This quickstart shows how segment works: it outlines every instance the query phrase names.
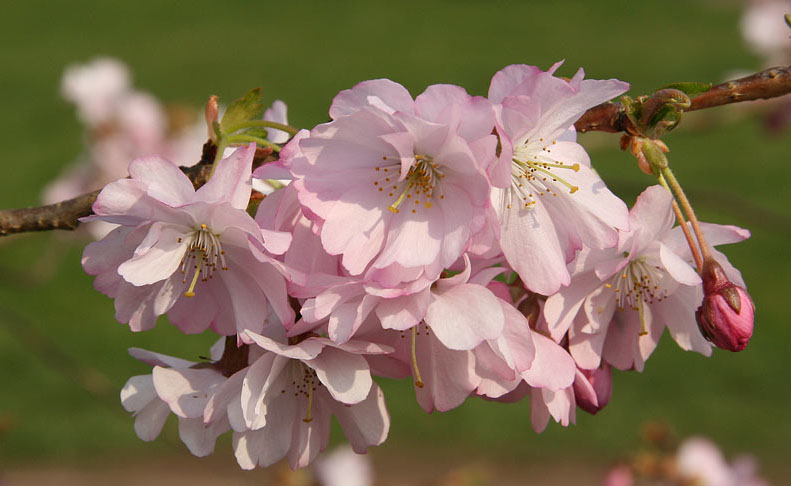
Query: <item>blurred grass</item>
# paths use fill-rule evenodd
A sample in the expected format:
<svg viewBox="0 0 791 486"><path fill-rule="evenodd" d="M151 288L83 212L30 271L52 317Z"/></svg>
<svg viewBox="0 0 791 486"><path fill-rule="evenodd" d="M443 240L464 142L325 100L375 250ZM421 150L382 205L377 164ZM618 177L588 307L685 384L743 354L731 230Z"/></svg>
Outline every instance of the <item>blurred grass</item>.
<svg viewBox="0 0 791 486"><path fill-rule="evenodd" d="M71 107L58 98L59 77L66 65L104 55L117 57L130 65L137 87L167 101L201 106L210 93L228 101L261 84L267 98L287 101L293 125L305 127L324 121L332 95L365 79L390 76L416 94L431 83L455 83L484 96L492 74L507 64L524 62L545 67L565 57L564 76L584 66L589 77L615 77L631 82L636 95L675 81L717 81L734 68L757 69L760 61L748 54L737 31L739 3L708 1L625 2L388 1L352 2L137 2L31 1L6 7L0 22L0 91L3 95L0 135L3 147L0 208L36 205L40 189L76 157L81 148L81 130ZM788 296L791 171L788 138L768 138L755 120L723 122L725 110L701 114L667 138L672 165L703 219L750 227L754 238L726 251L743 273L757 304L756 335L745 353L716 352L711 360L681 351L666 336L642 374L617 373L612 403L596 417L580 415L578 426L567 429L552 425L539 437L530 430L528 404L506 405L473 400L453 412L428 416L415 405L409 383L384 383L393 423L387 448L463 451L537 460L570 454L609 459L623 455L635 445L640 424L653 418L669 421L680 435L703 434L721 443L728 452L753 452L769 469L786 468L791 392L785 373L789 355ZM153 332L134 334L114 321L111 301L93 290L79 263L81 248L53 234L17 236L0 241L0 458L3 462L48 459L71 460L80 456L166 450L166 443L144 444L133 435L132 424L117 402L117 392L129 376L149 371L126 354L126 347L137 346L191 359L207 352L212 336L182 336L164 321ZM637 170L632 160L617 150L617 136L581 136L582 143L596 141L592 161L613 190L629 202L652 180ZM54 367L24 344L19 328L43 334L66 356L55 359L70 364ZM92 365L110 380L97 397L77 386L65 374Z"/></svg>

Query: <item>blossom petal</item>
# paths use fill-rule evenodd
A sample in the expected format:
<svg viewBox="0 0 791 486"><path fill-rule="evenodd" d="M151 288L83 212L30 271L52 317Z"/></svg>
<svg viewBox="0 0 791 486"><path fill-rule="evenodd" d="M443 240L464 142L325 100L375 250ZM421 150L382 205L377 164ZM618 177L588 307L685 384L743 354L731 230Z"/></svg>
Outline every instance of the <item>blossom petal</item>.
<svg viewBox="0 0 791 486"><path fill-rule="evenodd" d="M576 366L570 355L555 342L539 333L533 332L533 340L535 347L535 357L529 370L524 371L520 374L526 382L534 387L558 390L571 386L574 380L576 370Z"/></svg>
<svg viewBox="0 0 791 486"><path fill-rule="evenodd" d="M504 325L504 315L498 299L485 287L473 284L465 284L443 291L436 291L432 293L432 299L425 317L426 322L440 341L450 349L459 350L472 349L486 339L496 339L501 335Z"/></svg>
<svg viewBox="0 0 791 486"><path fill-rule="evenodd" d="M198 457L205 457L213 453L215 444L217 437L230 429L227 418L224 417L220 420L208 425L204 425L203 421L198 418L185 418L179 417L179 436L182 441L188 448L192 454Z"/></svg>
<svg viewBox="0 0 791 486"><path fill-rule="evenodd" d="M369 367L365 359L361 356L330 347L325 347L319 356L311 360L306 360L305 364L314 369L319 379L326 387L334 399L349 405L361 402L369 395L372 383Z"/></svg>
<svg viewBox="0 0 791 486"><path fill-rule="evenodd" d="M377 79L362 82L347 90L343 90L335 96L329 111L331 118L335 119L352 114L363 109L377 109L389 114L398 111L412 114L414 110L414 102L408 90L401 85L388 79Z"/></svg>
<svg viewBox="0 0 791 486"><path fill-rule="evenodd" d="M256 148L256 144L252 143L237 149L229 156L217 162L216 170L208 182L198 189L194 196L195 200L215 204L223 202L228 202L237 209L245 210L248 206L251 192L251 171L253 158Z"/></svg>
<svg viewBox="0 0 791 486"><path fill-rule="evenodd" d="M141 252L135 251L135 256L121 264L118 268L118 274L131 284L138 286L152 284L170 277L179 267L190 244L190 239L183 228L174 227L164 223L153 223L146 237L138 248Z"/></svg>
<svg viewBox="0 0 791 486"><path fill-rule="evenodd" d="M365 400L350 407L337 403L332 403L331 407L354 451L359 454L365 453L370 446L378 445L384 442L389 432L390 418L385 405L384 395L382 391L377 385L373 384Z"/></svg>
<svg viewBox="0 0 791 486"><path fill-rule="evenodd" d="M523 208L521 204L515 204L502 214L502 228L500 244L507 261L520 276L526 287L532 291L545 295L551 295L558 291L561 285L569 285L570 276L566 267L566 260L555 230L552 219L542 205L537 204L530 208Z"/></svg>
<svg viewBox="0 0 791 486"><path fill-rule="evenodd" d="M195 192L193 185L187 176L173 163L158 156L140 157L129 164L129 175L135 180L145 184L146 192L149 196L172 207L178 207L191 202Z"/></svg>

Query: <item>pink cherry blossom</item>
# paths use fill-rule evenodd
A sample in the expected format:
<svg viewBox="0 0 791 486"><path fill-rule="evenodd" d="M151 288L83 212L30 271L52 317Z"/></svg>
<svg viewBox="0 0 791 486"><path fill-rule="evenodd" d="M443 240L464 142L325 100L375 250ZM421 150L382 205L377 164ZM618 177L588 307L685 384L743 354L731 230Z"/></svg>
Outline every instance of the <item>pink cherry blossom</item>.
<svg viewBox="0 0 791 486"><path fill-rule="evenodd" d="M554 339L559 340L568 332L569 351L582 369L598 369L603 358L618 369L643 369L645 361L654 350L666 326L680 348L710 355L711 347L698 329L693 310L699 306L703 296L700 278L690 263L692 259L680 228L672 229L674 220L669 192L660 186L651 186L642 193L630 213L631 232L622 232L617 248L602 250L585 249L572 266L574 276L570 286L548 298L543 312ZM740 241L750 235L743 229L713 225L703 225L710 243L715 244Z"/></svg>
<svg viewBox="0 0 791 486"><path fill-rule="evenodd" d="M93 207L95 215L89 218L121 225L102 240L87 246L83 258L83 265L87 273L97 276L95 288L115 299L116 318L136 332L152 328L158 316L167 313L173 323L186 333L200 332L210 327L220 334L231 335L245 329L262 330L271 307L285 326L292 321L294 314L288 304L284 279L276 263L264 255L264 249L280 254L288 247L290 236L283 233L262 231L245 211L250 195L250 170L255 147L251 143L220 162L211 180L196 191L187 177L171 163L157 157L137 159L130 166L131 178L109 184L99 195ZM259 249L254 256L251 245Z"/></svg>
<svg viewBox="0 0 791 486"><path fill-rule="evenodd" d="M497 113L497 130L502 148L498 161L488 170L493 184L492 199L500 224L500 245L507 261L518 273L528 289L549 296L571 280L566 265L584 245L596 248L613 247L618 241L617 229L628 229L627 209L624 203L610 192L599 177L590 167L590 161L584 149L577 144L573 123L589 108L615 97L628 89L628 84L615 80L583 80L584 73L581 68L569 82L554 76L560 62L545 72L533 66L511 65L498 72L492 79L488 99L495 104Z"/></svg>
<svg viewBox="0 0 791 486"><path fill-rule="evenodd" d="M293 469L307 466L328 443L330 419L333 414L337 417L355 452L364 453L368 447L382 443L388 434L389 420L382 392L372 380L364 354L380 354L392 352L392 348L360 341L351 341L339 346L325 338L309 337L294 345L287 345L253 332L246 332L243 338L264 349L264 354L253 363L244 378L241 394L242 413L248 430L234 433L234 447L240 467L251 469L257 466L265 467L286 456Z"/></svg>
<svg viewBox="0 0 791 486"><path fill-rule="evenodd" d="M167 356L133 347L130 352L134 357L154 367L152 374L136 376L129 379L121 392L121 400L125 409L135 415L135 431L142 440L150 441L155 439L161 431L168 416L172 413L178 417L180 438L194 455L202 457L211 454L217 437L231 428L226 416L219 416L217 420L205 424L203 418L205 405L213 395L227 380L218 368Z"/></svg>
<svg viewBox="0 0 791 486"><path fill-rule="evenodd" d="M307 216L319 221L322 245L329 254L342 255L342 264L352 275L360 275L370 265L379 269L396 264L405 268L426 267L435 275L458 259L469 244L471 237L483 226L489 197L489 184L484 171L494 154L496 140L491 134L493 117L490 106L455 87L432 87L414 101L402 86L387 80L377 80L363 83L338 95L330 111L335 120L312 129L310 136L300 141L302 156L290 163L300 203L311 212Z"/></svg>

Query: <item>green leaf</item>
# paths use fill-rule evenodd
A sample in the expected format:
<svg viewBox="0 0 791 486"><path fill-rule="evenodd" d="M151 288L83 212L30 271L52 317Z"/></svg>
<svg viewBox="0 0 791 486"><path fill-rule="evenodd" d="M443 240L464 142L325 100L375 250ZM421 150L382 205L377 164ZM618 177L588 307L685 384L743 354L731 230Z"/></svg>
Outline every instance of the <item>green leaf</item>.
<svg viewBox="0 0 791 486"><path fill-rule="evenodd" d="M678 83L674 83L664 86L659 89L676 89L683 92L689 96L694 96L702 93L708 91L712 87L712 83L686 82L680 82Z"/></svg>
<svg viewBox="0 0 791 486"><path fill-rule="evenodd" d="M265 107L261 101L262 95L262 90L260 87L251 90L242 97L233 102L226 111L220 123L221 130L223 134L229 134L228 130L234 126L247 121L261 119Z"/></svg>

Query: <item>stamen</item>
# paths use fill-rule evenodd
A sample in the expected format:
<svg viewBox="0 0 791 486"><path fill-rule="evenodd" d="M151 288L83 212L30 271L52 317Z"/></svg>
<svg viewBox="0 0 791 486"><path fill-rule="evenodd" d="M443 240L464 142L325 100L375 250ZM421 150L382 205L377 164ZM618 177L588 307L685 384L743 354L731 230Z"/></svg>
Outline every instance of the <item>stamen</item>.
<svg viewBox="0 0 791 486"><path fill-rule="evenodd" d="M193 232L187 250L182 259L181 272L184 276L183 283L187 282L189 269L193 271L191 282L187 290L184 294L187 297L195 297L195 287L200 275L202 282L211 279L219 261L222 269L227 270L227 266L219 235L212 233L206 224L201 224L199 228ZM179 243L183 239L179 238Z"/></svg>
<svg viewBox="0 0 791 486"><path fill-rule="evenodd" d="M411 354L412 364L414 372L415 378L415 385L419 388L423 388L424 384L422 380L418 366L416 355L416 340L417 326L411 327Z"/></svg>
<svg viewBox="0 0 791 486"><path fill-rule="evenodd" d="M579 187L571 184L561 178L557 176L549 170L544 167L553 165L541 163L539 164L530 161L526 161L526 164L531 168L551 176L554 179L552 180L560 183L569 188L571 194L575 193L579 188ZM574 166L559 166L561 167L571 169L576 173L579 169L579 165L575 164Z"/></svg>
<svg viewBox="0 0 791 486"><path fill-rule="evenodd" d="M308 375L307 381L308 397L308 402L306 415L302 422L309 423L312 421L312 406L313 390L313 386L312 373Z"/></svg>
<svg viewBox="0 0 791 486"><path fill-rule="evenodd" d="M382 186L392 187L392 191L388 191L389 198L398 193L396 200L387 209L396 214L400 212L399 206L406 200L415 196L414 203L419 206L422 202L426 209L432 209L432 198L436 191L437 182L445 176L440 169L439 164L435 163L431 156L415 154L415 164L411 166L405 178L400 181L391 181L391 177L379 178L373 182L379 192L384 192ZM388 173L388 167L381 168L376 166L375 171L383 170ZM417 196L422 194L427 200L423 202ZM394 170L398 170L398 165L395 164L389 167ZM410 211L413 213L417 213L417 208ZM440 199L444 198L443 194L439 194ZM385 155L384 160L388 159Z"/></svg>

